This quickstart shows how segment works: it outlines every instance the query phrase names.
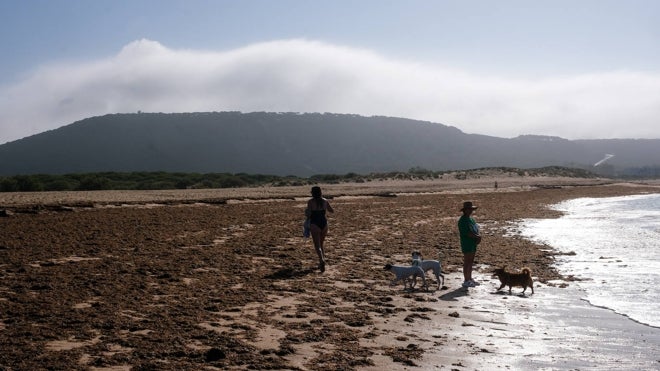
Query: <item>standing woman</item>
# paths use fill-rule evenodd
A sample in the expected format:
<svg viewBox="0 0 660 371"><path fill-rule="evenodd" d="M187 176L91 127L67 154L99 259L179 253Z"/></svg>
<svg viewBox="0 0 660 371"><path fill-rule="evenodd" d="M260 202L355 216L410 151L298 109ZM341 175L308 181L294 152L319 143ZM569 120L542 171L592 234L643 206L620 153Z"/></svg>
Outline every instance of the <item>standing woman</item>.
<svg viewBox="0 0 660 371"><path fill-rule="evenodd" d="M458 225L460 240L461 250L464 256L463 269L464 278L463 287L473 287L479 285L472 277L472 273L474 260L477 250L477 246L481 241L481 237L478 225L472 215L472 214L478 207L473 205L470 201L463 202L462 215L458 221Z"/></svg>
<svg viewBox="0 0 660 371"><path fill-rule="evenodd" d="M307 209L310 214L310 229L315 249L319 258L319 268L321 272L325 272L325 263L324 248L323 244L328 231L328 224L326 216L326 210L333 213L334 211L330 204L326 199L322 197L322 192L320 186L314 186L311 190L312 198L308 200Z"/></svg>

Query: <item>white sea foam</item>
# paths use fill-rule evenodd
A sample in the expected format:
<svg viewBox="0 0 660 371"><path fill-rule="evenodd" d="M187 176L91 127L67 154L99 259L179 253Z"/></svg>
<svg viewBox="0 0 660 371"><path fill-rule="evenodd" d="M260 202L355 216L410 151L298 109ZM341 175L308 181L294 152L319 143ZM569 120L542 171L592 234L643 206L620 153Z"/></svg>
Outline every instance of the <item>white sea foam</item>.
<svg viewBox="0 0 660 371"><path fill-rule="evenodd" d="M585 300L596 306L610 309L635 321L654 327L660 327L660 194L651 194L608 198L580 198L556 204L552 208L565 212L563 217L556 219L530 219L521 221L519 228L522 236L548 245L560 252L573 252L576 254L560 255L557 259L557 268L563 275L573 275L583 280L576 283L585 291Z"/></svg>

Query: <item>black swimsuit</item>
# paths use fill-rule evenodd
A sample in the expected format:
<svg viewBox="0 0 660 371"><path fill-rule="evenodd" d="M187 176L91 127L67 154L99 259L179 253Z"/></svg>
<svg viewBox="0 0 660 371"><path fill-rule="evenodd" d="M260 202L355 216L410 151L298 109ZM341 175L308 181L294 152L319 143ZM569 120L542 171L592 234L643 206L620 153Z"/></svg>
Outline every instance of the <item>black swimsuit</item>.
<svg viewBox="0 0 660 371"><path fill-rule="evenodd" d="M327 225L326 210L324 209L320 209L322 210L311 210L310 221L310 223L315 225L319 227L320 229L324 229Z"/></svg>

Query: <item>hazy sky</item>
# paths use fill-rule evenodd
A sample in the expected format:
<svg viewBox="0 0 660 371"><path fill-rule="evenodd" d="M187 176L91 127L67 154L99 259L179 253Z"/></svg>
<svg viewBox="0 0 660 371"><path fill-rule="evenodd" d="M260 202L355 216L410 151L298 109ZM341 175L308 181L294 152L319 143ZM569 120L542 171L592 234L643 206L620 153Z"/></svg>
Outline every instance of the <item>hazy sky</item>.
<svg viewBox="0 0 660 371"><path fill-rule="evenodd" d="M660 138L660 1L652 0L455 1L375 0L346 1L240 0L0 0L0 144L66 125L83 118L110 113L220 111L332 112L403 117L452 125L465 132L510 137L526 134L554 135L570 139L611 138Z"/></svg>

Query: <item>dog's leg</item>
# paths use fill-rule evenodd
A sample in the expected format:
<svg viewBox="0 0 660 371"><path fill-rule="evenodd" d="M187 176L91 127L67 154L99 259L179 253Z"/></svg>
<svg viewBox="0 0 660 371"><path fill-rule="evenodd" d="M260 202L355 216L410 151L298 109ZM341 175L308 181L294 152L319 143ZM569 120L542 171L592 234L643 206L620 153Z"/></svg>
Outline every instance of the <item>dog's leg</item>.
<svg viewBox="0 0 660 371"><path fill-rule="evenodd" d="M428 290L428 284L427 282L424 274L421 275L422 281L422 287L425 289L423 290ZM416 276L415 279L416 281Z"/></svg>
<svg viewBox="0 0 660 371"><path fill-rule="evenodd" d="M433 269L433 273L436 278L438 288L439 290L441 285L440 282L439 273L434 267Z"/></svg>
<svg viewBox="0 0 660 371"><path fill-rule="evenodd" d="M413 272L413 278L415 283L416 283L417 277L420 276L422 280L422 288L423 286L425 290L428 290L428 287L425 276L425 271L420 267L419 266L417 270L414 274Z"/></svg>
<svg viewBox="0 0 660 371"><path fill-rule="evenodd" d="M513 286L509 285L509 290L508 291L510 295L511 293L511 291L512 287Z"/></svg>
<svg viewBox="0 0 660 371"><path fill-rule="evenodd" d="M497 290L498 291L505 287L507 285L503 283L501 285Z"/></svg>
<svg viewBox="0 0 660 371"><path fill-rule="evenodd" d="M441 271L440 267L436 273L435 271L436 278L438 282L438 286L444 285L444 276L441 272ZM442 282L441 280L442 277Z"/></svg>
<svg viewBox="0 0 660 371"><path fill-rule="evenodd" d="M412 289L412 287L410 282L410 275L406 272L399 272L397 278L398 281L402 281L404 290L406 290L408 286L411 286Z"/></svg>
<svg viewBox="0 0 660 371"><path fill-rule="evenodd" d="M410 274L407 278L407 279L409 282L409 286L411 291L413 290L417 283L416 277L414 274Z"/></svg>

